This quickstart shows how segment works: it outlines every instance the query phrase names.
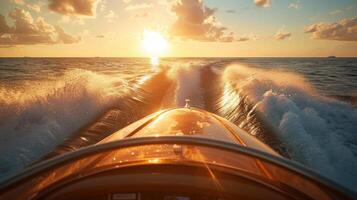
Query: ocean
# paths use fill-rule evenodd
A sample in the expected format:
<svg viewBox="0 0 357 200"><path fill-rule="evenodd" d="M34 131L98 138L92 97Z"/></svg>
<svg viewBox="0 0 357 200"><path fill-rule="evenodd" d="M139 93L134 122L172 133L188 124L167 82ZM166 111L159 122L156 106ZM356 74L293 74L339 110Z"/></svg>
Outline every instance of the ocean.
<svg viewBox="0 0 357 200"><path fill-rule="evenodd" d="M300 163L351 189L356 191L357 176L357 58L162 58L159 66L152 66L148 58L0 58L0 180L5 181L18 173L31 164L38 161L68 139L82 127L91 122L110 108L118 108L127 114L126 124L134 121L157 110L172 107L183 107L187 98L191 99L191 106L202 108L226 118L267 144L285 157Z"/></svg>

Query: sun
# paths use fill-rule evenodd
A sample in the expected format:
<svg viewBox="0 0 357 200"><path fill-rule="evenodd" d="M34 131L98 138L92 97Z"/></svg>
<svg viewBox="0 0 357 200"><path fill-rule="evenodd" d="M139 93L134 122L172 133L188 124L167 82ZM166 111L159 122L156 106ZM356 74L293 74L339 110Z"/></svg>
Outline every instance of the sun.
<svg viewBox="0 0 357 200"><path fill-rule="evenodd" d="M164 36L161 33L153 31L145 30L144 30L143 34L142 47L149 57L151 57L151 61L153 65L157 65L158 63L158 58L166 53L168 48L168 42Z"/></svg>

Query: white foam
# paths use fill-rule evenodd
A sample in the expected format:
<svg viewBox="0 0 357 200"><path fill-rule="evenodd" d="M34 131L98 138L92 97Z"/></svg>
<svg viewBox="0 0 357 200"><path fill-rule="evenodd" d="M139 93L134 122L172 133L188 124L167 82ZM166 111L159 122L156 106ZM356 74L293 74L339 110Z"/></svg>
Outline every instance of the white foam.
<svg viewBox="0 0 357 200"><path fill-rule="evenodd" d="M111 105L128 90L128 85L120 78L97 74L89 71L76 69L68 71L62 77L58 77L57 81L49 81L31 82L27 84L12 88L0 88L0 179L3 179L10 175L19 171L32 162L37 160L42 156L49 152L71 135L75 131L98 115L102 110Z"/></svg>
<svg viewBox="0 0 357 200"><path fill-rule="evenodd" d="M357 178L357 109L350 104L320 96L314 90L303 78L295 74L274 70L264 70L235 65L227 68L224 74L225 81L230 83L243 94L247 96L252 104L253 109L260 114L265 122L270 124L276 131L275 132L287 150L292 159L304 164L352 189L356 190Z"/></svg>
<svg viewBox="0 0 357 200"><path fill-rule="evenodd" d="M168 95L165 99L174 97L173 101L175 102L175 107L181 107L185 106L186 102L185 100L188 99L190 100L190 105L195 107L202 108L204 107L204 102L201 87L201 70L204 63L194 63L191 62L187 63L180 63L175 66L171 66L169 72L169 77L173 80L175 84L171 89L173 91L168 91ZM173 93L174 90L174 95ZM164 100L167 101L169 100Z"/></svg>

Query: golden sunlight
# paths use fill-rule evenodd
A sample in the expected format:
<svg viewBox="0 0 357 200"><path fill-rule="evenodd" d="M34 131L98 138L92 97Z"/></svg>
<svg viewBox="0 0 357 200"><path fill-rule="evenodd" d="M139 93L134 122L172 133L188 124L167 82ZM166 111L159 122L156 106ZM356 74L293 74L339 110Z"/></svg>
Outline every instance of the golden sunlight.
<svg viewBox="0 0 357 200"><path fill-rule="evenodd" d="M159 63L159 57L166 53L166 52L168 48L168 43L164 36L161 33L152 31L145 30L143 34L142 47L145 52L151 57L151 64L156 65L160 64Z"/></svg>

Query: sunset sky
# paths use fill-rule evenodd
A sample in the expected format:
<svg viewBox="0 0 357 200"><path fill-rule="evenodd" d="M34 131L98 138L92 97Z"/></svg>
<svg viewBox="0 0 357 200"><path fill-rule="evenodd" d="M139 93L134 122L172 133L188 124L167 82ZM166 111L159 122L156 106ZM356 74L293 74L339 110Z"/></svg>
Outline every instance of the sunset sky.
<svg viewBox="0 0 357 200"><path fill-rule="evenodd" d="M312 56L357 56L357 0L351 0L201 0L69 0L0 0L0 56L5 57L9 56L66 57L98 56L109 57L137 57L148 56L141 46L145 30L156 32L165 37L168 42L168 48L160 56L181 57L241 57L254 56L261 57L270 56L279 57Z"/></svg>

